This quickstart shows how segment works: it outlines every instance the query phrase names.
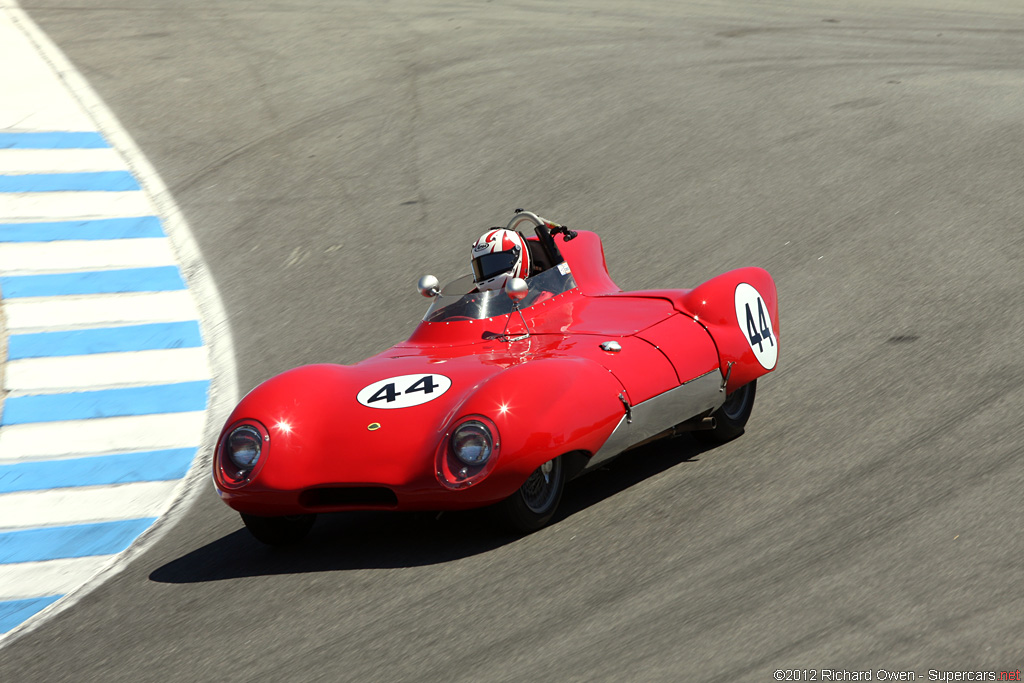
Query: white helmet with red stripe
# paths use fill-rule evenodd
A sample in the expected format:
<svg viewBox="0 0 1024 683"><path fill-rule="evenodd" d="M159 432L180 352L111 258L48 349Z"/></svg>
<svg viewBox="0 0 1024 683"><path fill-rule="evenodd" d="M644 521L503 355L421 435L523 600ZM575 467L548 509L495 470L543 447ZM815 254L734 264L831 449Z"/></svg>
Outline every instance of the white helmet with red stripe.
<svg viewBox="0 0 1024 683"><path fill-rule="evenodd" d="M526 278L530 271L529 255L525 239L517 231L498 228L492 228L473 243L472 250L472 261L475 283L479 291L495 290L504 287L507 280L514 277Z"/></svg>

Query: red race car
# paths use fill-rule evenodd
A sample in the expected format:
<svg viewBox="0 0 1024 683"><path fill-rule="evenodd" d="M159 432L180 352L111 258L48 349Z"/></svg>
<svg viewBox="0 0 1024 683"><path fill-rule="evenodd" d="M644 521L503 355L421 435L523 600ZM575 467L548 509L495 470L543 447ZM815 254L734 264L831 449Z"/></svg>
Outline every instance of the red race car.
<svg viewBox="0 0 1024 683"><path fill-rule="evenodd" d="M420 279L419 291L433 301L411 338L353 366L322 364L299 367L265 381L245 396L226 421L214 456L214 480L221 499L238 512L256 539L274 545L298 542L309 531L317 513L357 510L451 510L489 506L511 528L524 534L546 525L558 506L565 482L637 445L685 431L718 443L741 435L752 409L757 378L775 369L780 345L777 290L769 273L753 266L724 273L695 288L622 292L608 275L600 238L594 232L574 231L519 209L505 229L490 229L473 246L473 273L441 288L431 275ZM531 224L536 234L525 238L516 228Z"/></svg>

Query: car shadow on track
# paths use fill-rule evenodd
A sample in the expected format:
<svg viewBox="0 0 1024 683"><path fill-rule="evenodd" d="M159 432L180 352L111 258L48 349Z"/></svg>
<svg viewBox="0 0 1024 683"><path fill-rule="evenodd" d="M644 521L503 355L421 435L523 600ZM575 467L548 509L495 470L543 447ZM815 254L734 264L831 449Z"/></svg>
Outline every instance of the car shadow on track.
<svg viewBox="0 0 1024 683"><path fill-rule="evenodd" d="M524 542L530 537L518 537L498 530L484 509L456 512L432 513L360 512L320 515L310 535L299 545L283 548L268 547L258 542L243 527L154 570L149 577L152 581L164 583L198 583L257 576L378 568L400 568L443 563L487 552L511 543ZM686 435L643 446L568 484L552 526L562 524L574 515L631 487L682 463L697 463L707 447Z"/></svg>

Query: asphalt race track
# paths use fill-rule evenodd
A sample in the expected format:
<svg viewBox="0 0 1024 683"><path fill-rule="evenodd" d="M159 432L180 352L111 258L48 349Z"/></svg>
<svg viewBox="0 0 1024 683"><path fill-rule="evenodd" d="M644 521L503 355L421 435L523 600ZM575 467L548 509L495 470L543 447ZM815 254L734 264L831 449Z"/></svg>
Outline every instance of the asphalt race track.
<svg viewBox="0 0 1024 683"><path fill-rule="evenodd" d="M770 681L776 669L950 671L1011 671L1024 665L1024 465L1022 461L1024 214L1024 18L1018 2L771 2L756 0L585 2L245 1L25 0L24 8L88 79L156 167L189 221L229 312L242 392L275 373L311 361L355 362L406 337L426 306L413 285L426 272L445 279L468 270L470 242L519 206L603 236L611 274L624 289L692 286L730 267L763 265L780 285L782 350L777 372L762 380L748 433L726 446L703 452L689 437L650 447L575 484L553 526L520 540L495 535L479 515L354 515L320 521L306 546L275 552L256 544L210 487L157 545L77 605L7 645L0 655L0 681Z"/></svg>

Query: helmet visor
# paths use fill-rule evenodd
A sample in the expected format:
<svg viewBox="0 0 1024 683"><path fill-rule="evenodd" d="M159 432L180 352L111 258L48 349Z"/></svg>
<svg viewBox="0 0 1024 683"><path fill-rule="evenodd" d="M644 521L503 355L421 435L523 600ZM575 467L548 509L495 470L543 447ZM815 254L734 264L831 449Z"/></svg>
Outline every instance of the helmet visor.
<svg viewBox="0 0 1024 683"><path fill-rule="evenodd" d="M519 258L519 248L513 250L484 254L474 259L472 263L475 281L482 282L513 270Z"/></svg>

